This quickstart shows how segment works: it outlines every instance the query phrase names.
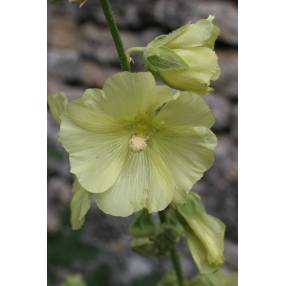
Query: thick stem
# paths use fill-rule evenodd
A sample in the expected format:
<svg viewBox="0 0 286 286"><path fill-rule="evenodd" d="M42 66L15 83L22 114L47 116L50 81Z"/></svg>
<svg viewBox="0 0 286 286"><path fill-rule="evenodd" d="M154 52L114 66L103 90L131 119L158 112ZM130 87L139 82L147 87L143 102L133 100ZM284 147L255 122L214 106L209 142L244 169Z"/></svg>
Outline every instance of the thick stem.
<svg viewBox="0 0 286 286"><path fill-rule="evenodd" d="M170 255L173 265L177 278L179 286L184 286L184 280L183 273L180 260L180 257L175 245L174 244L170 251ZM165 210L162 211L158 212L159 217L161 222L162 223L166 222L166 217Z"/></svg>
<svg viewBox="0 0 286 286"><path fill-rule="evenodd" d="M126 55L119 32L119 31L114 19L111 6L109 0L100 0L101 6L103 11L109 28L113 38L120 61L121 67L122 70L126 71L130 71L130 67L129 60Z"/></svg>

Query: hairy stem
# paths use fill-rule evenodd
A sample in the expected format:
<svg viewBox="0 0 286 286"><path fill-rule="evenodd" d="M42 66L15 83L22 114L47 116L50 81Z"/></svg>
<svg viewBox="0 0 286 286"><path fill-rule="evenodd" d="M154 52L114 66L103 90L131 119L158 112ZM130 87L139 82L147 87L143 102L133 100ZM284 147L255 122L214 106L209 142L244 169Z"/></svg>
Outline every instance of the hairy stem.
<svg viewBox="0 0 286 286"><path fill-rule="evenodd" d="M183 273L180 260L180 257L175 245L174 244L170 251L170 257L172 261L175 272L177 277L178 283L179 286L184 286L184 280ZM158 213L159 217L161 222L162 223L166 222L166 213L165 213L167 209L164 210L159 212Z"/></svg>
<svg viewBox="0 0 286 286"><path fill-rule="evenodd" d="M103 11L109 28L112 35L117 52L120 60L121 68L124 71L130 71L130 67L129 60L126 55L119 32L118 28L114 19L111 6L109 0L100 0L101 6Z"/></svg>

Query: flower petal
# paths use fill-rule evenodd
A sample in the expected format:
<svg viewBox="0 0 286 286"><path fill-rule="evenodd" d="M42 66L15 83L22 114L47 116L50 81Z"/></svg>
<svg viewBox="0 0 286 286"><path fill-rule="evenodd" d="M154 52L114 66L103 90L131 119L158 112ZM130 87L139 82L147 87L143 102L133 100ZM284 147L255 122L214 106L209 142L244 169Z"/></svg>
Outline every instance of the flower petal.
<svg viewBox="0 0 286 286"><path fill-rule="evenodd" d="M204 46L208 47L212 49L214 48L214 44L221 30L215 25L212 22L214 18L213 16L210 16L206 19L200 20L193 24L188 24L178 29L179 33L175 34L176 30L174 33L170 34L170 38L166 46L170 48L179 48L186 49L195 47Z"/></svg>
<svg viewBox="0 0 286 286"><path fill-rule="evenodd" d="M105 83L103 89L105 96L105 100L101 105L103 110L108 114L119 119L129 120L134 118L137 114L151 114L160 106L165 102L171 99L173 95L170 89L164 86L160 86L156 85L155 80L152 74L148 72L133 73L125 72L120 72L110 77Z"/></svg>
<svg viewBox="0 0 286 286"><path fill-rule="evenodd" d="M71 172L76 175L82 187L88 191L94 193L104 192L113 185L121 171L128 148L129 134L122 131L118 131L102 133L95 133L85 129L75 124L68 113L65 113L62 118L60 133L60 140L66 150L69 152L70 156ZM104 121L96 123L104 129L105 125Z"/></svg>
<svg viewBox="0 0 286 286"><path fill-rule="evenodd" d="M158 152L173 176L177 187L177 191L182 190L190 190L195 183L202 177L204 172L214 163L214 150L217 140L215 135L208 128L202 127L184 127L175 127L171 129L167 129L160 132L154 136L154 146L156 143Z"/></svg>
<svg viewBox="0 0 286 286"><path fill-rule="evenodd" d="M155 212L166 208L171 201L172 200L175 187L171 175L156 151L147 147L145 151L135 153L129 152L126 163L118 179L111 189L104 193L96 195L96 200L98 207L106 213L117 216L128 216L137 211L144 208L148 209L149 212Z"/></svg>
<svg viewBox="0 0 286 286"><path fill-rule="evenodd" d="M101 105L104 100L104 93L99 89L87 89L83 95L79 99L69 102L66 109L66 116L70 118L77 126L88 131L96 133L108 133L116 131L120 128L119 124L110 116L103 111Z"/></svg>
<svg viewBox="0 0 286 286"><path fill-rule="evenodd" d="M184 59L184 61L188 63L189 67L183 70L160 70L159 74L162 79L167 82L171 86L183 90L191 90L198 93L202 94L206 94L209 92L209 88L210 80L215 80L219 77L220 69L218 64L218 60L215 52L208 48L204 47L199 47L186 50L178 49L174 50L177 54Z"/></svg>
<svg viewBox="0 0 286 286"><path fill-rule="evenodd" d="M194 93L190 92L178 92L174 100L168 102L161 110L156 119L164 122L168 126L188 125L191 126L202 126L210 128L214 123L214 118L209 107L205 101L202 97Z"/></svg>

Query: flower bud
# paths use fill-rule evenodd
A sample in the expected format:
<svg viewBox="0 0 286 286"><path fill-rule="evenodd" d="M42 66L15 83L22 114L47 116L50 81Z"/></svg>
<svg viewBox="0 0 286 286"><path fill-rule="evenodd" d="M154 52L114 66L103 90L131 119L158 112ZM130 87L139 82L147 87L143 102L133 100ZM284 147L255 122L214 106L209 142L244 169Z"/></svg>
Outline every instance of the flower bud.
<svg viewBox="0 0 286 286"><path fill-rule="evenodd" d="M156 74L171 87L182 90L189 90L204 95L213 90L210 86L210 81L217 80L220 74L220 70L217 57L213 50L215 42L219 33L219 28L212 23L214 17L210 16L206 19L200 20L194 24L187 24L168 35L162 35L156 38L148 44L144 51L144 59L146 67L152 72Z"/></svg>
<svg viewBox="0 0 286 286"><path fill-rule="evenodd" d="M202 273L210 273L216 271L224 262L224 241L225 225L218 219L208 214L205 210L200 198L197 194L190 192L188 195L188 202L177 206L177 211L180 219L185 229L187 236L188 245L198 269Z"/></svg>

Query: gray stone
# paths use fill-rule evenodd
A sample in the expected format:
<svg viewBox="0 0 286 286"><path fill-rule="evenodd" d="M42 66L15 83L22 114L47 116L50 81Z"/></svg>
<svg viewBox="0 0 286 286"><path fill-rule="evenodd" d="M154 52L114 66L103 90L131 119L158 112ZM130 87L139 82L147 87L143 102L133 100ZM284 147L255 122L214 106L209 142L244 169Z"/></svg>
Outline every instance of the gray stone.
<svg viewBox="0 0 286 286"><path fill-rule="evenodd" d="M152 271L152 267L149 262L147 258L137 255L131 255L133 256L129 256L129 258L127 262L128 263L127 265L126 274L123 276L128 276L128 279L129 281L139 276L148 274L149 273Z"/></svg>
<svg viewBox="0 0 286 286"><path fill-rule="evenodd" d="M48 94L58 92L62 92L66 95L69 100L73 100L79 98L83 93L85 89L84 87L80 86L72 86L65 84L62 82L58 80L54 79L48 79L48 85L47 83L48 90Z"/></svg>
<svg viewBox="0 0 286 286"><path fill-rule="evenodd" d="M103 66L90 61L85 61L81 62L81 77L83 82L86 86L90 88L97 87L102 88L102 87L104 83L107 78L115 73L121 71L118 69L109 67L105 67Z"/></svg>
<svg viewBox="0 0 286 286"><path fill-rule="evenodd" d="M68 206L71 198L71 187L66 181L59 177L51 177L48 182L48 219L47 226L49 232L56 232L61 228L62 224L62 217L64 208Z"/></svg>
<svg viewBox="0 0 286 286"><path fill-rule="evenodd" d="M113 65L115 64L119 64L118 56L110 32L107 28L98 26L90 23L87 23L82 26L81 31L83 39L80 49L80 51L83 57L92 59L99 63L106 65L109 64ZM125 49L136 46L144 46L148 44L148 42L160 34L161 31L158 29L148 29L141 32L134 32L121 31L121 37L124 44Z"/></svg>
<svg viewBox="0 0 286 286"><path fill-rule="evenodd" d="M79 46L80 40L80 35L76 23L73 18L69 17L52 17L48 22L48 45L53 48L74 49L75 49Z"/></svg>
<svg viewBox="0 0 286 286"><path fill-rule="evenodd" d="M238 267L238 248L237 244L232 242L233 241L225 240L224 247L225 245L225 253L226 267L230 268L230 271L237 271Z"/></svg>
<svg viewBox="0 0 286 286"><path fill-rule="evenodd" d="M237 144L238 138L238 109L237 104L233 109L232 117L231 130L231 135L235 143L236 144Z"/></svg>
<svg viewBox="0 0 286 286"><path fill-rule="evenodd" d="M215 119L214 130L217 131L221 131L225 129L230 126L231 122L231 117L232 107L228 100L217 94L212 94L205 97L205 98L209 105L214 115Z"/></svg>
<svg viewBox="0 0 286 286"><path fill-rule="evenodd" d="M67 82L77 81L80 81L80 70L79 55L77 51L68 49L69 50L55 49L49 49L48 54L48 75L51 79L52 78L60 79Z"/></svg>
<svg viewBox="0 0 286 286"><path fill-rule="evenodd" d="M217 92L230 99L231 100L235 100L237 99L238 91L238 64L237 51L233 50L227 51L220 50L216 53L218 54L219 62L221 69L221 74L218 80L214 82L213 86L214 86L216 92Z"/></svg>
<svg viewBox="0 0 286 286"><path fill-rule="evenodd" d="M112 8L114 12L115 18L117 23L120 28L140 28L144 22L144 17L142 17L142 9L146 4L150 7L151 6L147 4L151 1L149 0L139 0L133 1L118 0L114 1L111 1ZM105 25L106 21L103 14L98 0L88 1L82 8L79 15L80 19L94 19L97 23ZM145 21L149 19L145 19Z"/></svg>

